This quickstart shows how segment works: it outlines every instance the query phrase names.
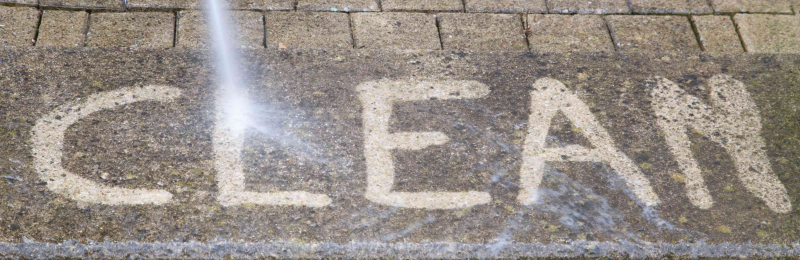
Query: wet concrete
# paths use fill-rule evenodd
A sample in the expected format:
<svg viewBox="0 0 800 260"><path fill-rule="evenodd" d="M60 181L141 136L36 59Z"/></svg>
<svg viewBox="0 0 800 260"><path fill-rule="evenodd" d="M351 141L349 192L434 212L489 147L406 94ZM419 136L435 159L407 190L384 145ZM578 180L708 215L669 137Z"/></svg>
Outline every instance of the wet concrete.
<svg viewBox="0 0 800 260"><path fill-rule="evenodd" d="M602 53L569 54L432 52L404 53L359 50L340 52L298 50L249 52L243 57L252 85L247 87L258 123L246 131L241 157L247 192L304 191L328 196L331 203L322 207L258 205L251 202L229 207L220 204L213 141L215 123L215 87L207 54L180 50L13 49L0 55L0 234L0 256L80 256L211 257L255 255L289 257L444 257L633 255L654 257L669 254L700 256L798 254L795 248L800 240L800 176L800 65L800 57L789 55L741 55ZM703 103L710 104L708 81L721 73L743 83L759 112L764 147L772 172L785 189L792 210L777 213L745 187L729 152L706 133L686 128L692 150L714 204L706 210L694 205L686 191L685 176L660 129L649 92L659 84L655 77L667 78ZM490 88L486 96L472 99L440 98L392 103L388 132L442 132L448 141L416 150L395 149L390 152L395 175L392 192L484 192L492 196L489 202L451 210L386 206L369 200L365 135L365 104L355 87L365 82L382 80L442 82L447 81L475 81ZM614 148L629 158L660 200L658 204L648 207L615 168L604 162L548 162L534 203L520 203L520 175L532 111L531 96L536 81L545 77L558 80L582 101L613 142L612 147L601 147L563 113L557 113L548 130L547 147ZM43 177L34 161L38 156L32 130L46 115L67 103L91 100L94 94L153 85L175 87L181 94L172 100L135 102L89 114L66 128L60 166L75 175L103 186L167 191L173 196L166 204L114 205L75 200L52 188L53 182Z"/></svg>

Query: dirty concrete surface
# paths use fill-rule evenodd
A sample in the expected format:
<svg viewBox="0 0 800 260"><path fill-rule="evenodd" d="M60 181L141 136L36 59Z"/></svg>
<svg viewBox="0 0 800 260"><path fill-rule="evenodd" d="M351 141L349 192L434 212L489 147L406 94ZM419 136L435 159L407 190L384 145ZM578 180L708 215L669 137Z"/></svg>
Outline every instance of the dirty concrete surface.
<svg viewBox="0 0 800 260"><path fill-rule="evenodd" d="M50 256L82 257L209 258L231 256L364 258L369 257L533 257L620 256L657 257L667 255L716 257L731 256L797 256L800 237L800 126L800 57L793 55L716 55L697 53L479 53L444 51L419 52L292 50L248 50L242 59L249 80L247 95L253 104L254 125L246 130L239 159L242 166L246 191L271 194L283 191L304 191L329 197L330 203L324 206L239 204L221 205L214 143L216 88L208 53L189 50L65 49L5 49L0 58L0 257L46 258ZM714 205L698 208L687 191L688 177L667 140L673 134L662 130L651 93L666 78L701 104L714 104L712 81L721 74L743 84L756 109L762 131L737 138L760 136L771 173L783 187L759 191L788 196L789 211L777 211L749 190L726 141L715 142L727 134L686 128L690 148ZM426 84L441 82L474 82L489 89L481 98L461 98L458 91L420 100L389 102L388 133L439 132L447 136L446 142L415 149L390 148L390 161L377 161L377 165L394 169L393 193L483 192L492 199L473 206L445 209L388 206L368 199L370 157L365 155L371 106L357 87L369 82L402 82ZM87 114L64 127L60 168L98 185L130 189L162 190L173 196L164 204L99 203L74 199L57 190L35 162L44 155L36 126L66 120L74 110L58 110L65 105L91 101L95 95L156 86L178 89L173 99L112 104L110 108ZM546 149L577 147L619 151L647 181L659 203L648 204L614 166L602 161L573 161L565 155L545 166L535 202L522 204L520 179L532 124L546 124ZM531 114L539 110L531 98L547 90L536 83L546 78L562 83L580 101L563 108L588 107L588 117L608 134L611 144L593 142L597 133L580 127L569 112L560 111L548 122L530 122ZM50 118L52 111L66 111Z"/></svg>

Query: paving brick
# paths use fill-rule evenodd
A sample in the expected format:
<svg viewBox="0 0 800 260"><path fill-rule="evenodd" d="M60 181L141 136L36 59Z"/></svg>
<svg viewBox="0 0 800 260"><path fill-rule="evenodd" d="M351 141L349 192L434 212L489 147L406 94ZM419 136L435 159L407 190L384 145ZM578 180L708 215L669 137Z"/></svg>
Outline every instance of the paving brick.
<svg viewBox="0 0 800 260"><path fill-rule="evenodd" d="M742 52L743 50L742 46L734 25L730 17L726 16L716 16L709 15L705 16L693 16L692 18L696 26L702 44L705 51L714 52Z"/></svg>
<svg viewBox="0 0 800 260"><path fill-rule="evenodd" d="M643 14L708 14L712 13L712 9L706 0L630 0L632 9L634 13Z"/></svg>
<svg viewBox="0 0 800 260"><path fill-rule="evenodd" d="M303 48L352 48L352 39L348 14L344 13L320 12L268 12L265 14L266 34L266 42L267 48L279 48L277 49L298 47Z"/></svg>
<svg viewBox="0 0 800 260"><path fill-rule="evenodd" d="M33 45L33 41L36 33L36 28L39 17L39 12L37 9L29 7L22 7L0 6L0 42L4 46L26 46Z"/></svg>
<svg viewBox="0 0 800 260"><path fill-rule="evenodd" d="M682 16L607 16L609 27L614 37L615 43L619 50L628 51L696 51L700 49L688 19Z"/></svg>
<svg viewBox="0 0 800 260"><path fill-rule="evenodd" d="M104 10L122 10L126 9L124 0L39 0L39 5L46 7L69 8L87 9Z"/></svg>
<svg viewBox="0 0 800 260"><path fill-rule="evenodd" d="M380 13L358 13L352 14L355 43L356 48L410 50L419 49L428 50L441 49L434 15L422 13L402 13L382 12Z"/></svg>
<svg viewBox="0 0 800 260"><path fill-rule="evenodd" d="M464 3L460 0L381 0L382 10L403 11L463 11Z"/></svg>
<svg viewBox="0 0 800 260"><path fill-rule="evenodd" d="M476 14L447 13L436 15L439 21L443 45L444 49L465 50L510 50L514 51L527 50L527 46L525 42L525 37L519 15L511 14Z"/></svg>
<svg viewBox="0 0 800 260"><path fill-rule="evenodd" d="M740 13L738 12L747 13L792 13L791 4L791 0L710 0L715 11L719 13Z"/></svg>
<svg viewBox="0 0 800 260"><path fill-rule="evenodd" d="M591 1L583 0L547 0L548 8L551 13L568 13L591 14L612 14L629 13L631 12L625 0L595 0Z"/></svg>
<svg viewBox="0 0 800 260"><path fill-rule="evenodd" d="M490 12L513 13L524 13L528 12L533 13L546 13L548 12L545 0L496 0L492 1L482 0L465 0L466 7L468 12Z"/></svg>
<svg viewBox="0 0 800 260"><path fill-rule="evenodd" d="M84 11L48 10L43 10L42 19L36 44L38 46L74 47L80 47L84 46L88 19L88 13Z"/></svg>
<svg viewBox="0 0 800 260"><path fill-rule="evenodd" d="M770 53L800 53L800 20L795 16L779 15L757 14L736 14L734 19L739 28L745 47L749 52Z"/></svg>
<svg viewBox="0 0 800 260"><path fill-rule="evenodd" d="M24 6L34 6L38 5L38 1L36 0L0 0L0 3L6 4L10 4Z"/></svg>
<svg viewBox="0 0 800 260"><path fill-rule="evenodd" d="M800 13L800 0L791 0L791 6L795 13Z"/></svg>
<svg viewBox="0 0 800 260"><path fill-rule="evenodd" d="M295 0L231 0L230 3L231 8L236 9L262 10L293 10L294 8Z"/></svg>
<svg viewBox="0 0 800 260"><path fill-rule="evenodd" d="M231 23L234 27L233 33L237 40L238 47L245 48L263 48L264 36L263 15L261 12L245 11L234 11L229 13L232 18ZM197 48L209 48L211 43L209 35L210 35L209 29L202 11L180 11L179 16L178 25L177 46Z"/></svg>
<svg viewBox="0 0 800 260"><path fill-rule="evenodd" d="M127 0L127 7L134 9L175 9L179 8L184 9L196 9L201 8L201 1L195 0Z"/></svg>
<svg viewBox="0 0 800 260"><path fill-rule="evenodd" d="M173 43L174 25L174 17L173 13L163 12L125 12L123 13L92 13L90 17L90 29L87 39L87 46L92 47L133 47L146 48L171 47Z"/></svg>
<svg viewBox="0 0 800 260"><path fill-rule="evenodd" d="M614 51L614 46L604 21L601 16L589 15L576 15L572 16L562 15L538 15L535 21L529 18L530 28L530 34L528 38L531 51L553 51L557 52L578 51Z"/></svg>
<svg viewBox="0 0 800 260"><path fill-rule="evenodd" d="M132 9L202 9L205 0L127 0L128 7ZM257 10L290 10L294 9L294 0L231 0L229 3L229 8L234 9Z"/></svg>
<svg viewBox="0 0 800 260"><path fill-rule="evenodd" d="M335 11L333 12L341 11L345 12L362 11L380 11L376 0L298 0L298 10L325 11Z"/></svg>

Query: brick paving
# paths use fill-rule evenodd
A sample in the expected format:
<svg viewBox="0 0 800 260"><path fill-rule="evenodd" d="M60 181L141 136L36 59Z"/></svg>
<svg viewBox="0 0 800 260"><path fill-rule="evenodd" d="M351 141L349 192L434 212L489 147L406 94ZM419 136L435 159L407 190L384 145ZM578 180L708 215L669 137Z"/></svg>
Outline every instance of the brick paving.
<svg viewBox="0 0 800 260"><path fill-rule="evenodd" d="M736 13L740 12L745 13L778 13L791 14L792 12L790 0L710 0L716 13Z"/></svg>
<svg viewBox="0 0 800 260"><path fill-rule="evenodd" d="M41 23L39 27L39 36L36 43L37 46L70 47L80 47L84 46L89 16L87 12L83 11L55 10L44 10L42 14Z"/></svg>
<svg viewBox="0 0 800 260"><path fill-rule="evenodd" d="M498 0L494 1L478 0L464 0L468 12L481 12L504 13L523 13L527 12L534 13L547 13L548 11L546 3L544 0Z"/></svg>
<svg viewBox="0 0 800 260"><path fill-rule="evenodd" d="M465 50L526 50L527 46L524 35L522 23L520 23L519 16L510 14L474 14L447 13L438 15L442 41L444 49Z"/></svg>
<svg viewBox="0 0 800 260"><path fill-rule="evenodd" d="M39 11L34 8L28 7L12 7L0 6L0 43L7 46L24 46L33 45L34 38L36 33L37 23Z"/></svg>
<svg viewBox="0 0 800 260"><path fill-rule="evenodd" d="M630 0L633 11L640 14L703 14L712 13L712 9L708 4L707 0Z"/></svg>
<svg viewBox="0 0 800 260"><path fill-rule="evenodd" d="M696 16L692 17L694 23L699 36L700 41L704 50L711 52L729 52L734 53L744 51L734 25L730 17L726 16L720 16L706 15L704 16Z"/></svg>
<svg viewBox="0 0 800 260"><path fill-rule="evenodd" d="M692 31L690 22L686 17L680 16L607 16L612 34L616 44L617 49L624 51L646 51L650 52L671 51L693 51L700 50L698 43Z"/></svg>
<svg viewBox="0 0 800 260"><path fill-rule="evenodd" d="M177 37L177 42L176 46L206 48L210 47L210 41L208 36L209 30L204 18L203 12L199 11L183 11L179 13ZM264 38L263 31L263 16L262 12L242 11L231 12L232 19L232 26L235 30L234 35L237 39L238 46L244 48L258 48L263 47Z"/></svg>
<svg viewBox="0 0 800 260"><path fill-rule="evenodd" d="M441 45L439 39L434 15L422 13L398 13L388 12L386 13L358 13L353 15L353 30L356 48L378 49L411 50L415 49L430 50L441 49Z"/></svg>
<svg viewBox="0 0 800 260"><path fill-rule="evenodd" d="M240 46L250 48L357 48L408 50L431 50L442 49L488 51L700 51L724 53L741 51L775 53L800 51L797 30L800 19L795 13L800 5L798 0L597 0L593 1L573 0L435 0L431 1L371 0L229 0L230 7L236 11L235 20L240 27L235 34L242 42ZM99 47L207 47L201 0L0 0L0 40L4 46Z"/></svg>
<svg viewBox="0 0 800 260"><path fill-rule="evenodd" d="M605 22L601 16L587 15L575 15L571 16L563 15L543 15L532 18L529 17L528 22L531 26L528 41L530 44L530 49L534 51L553 51L557 52L570 51L614 51L614 46L612 40L607 30Z"/></svg>
<svg viewBox="0 0 800 260"><path fill-rule="evenodd" d="M310 11L328 11L335 12L339 11L344 12L378 11L378 5L376 1L370 0L298 0L297 5L297 10Z"/></svg>
<svg viewBox="0 0 800 260"><path fill-rule="evenodd" d="M549 0L547 2L549 10L553 13L568 13L591 14L611 14L630 13L630 9L625 0L597 0L593 1L577 0Z"/></svg>
<svg viewBox="0 0 800 260"><path fill-rule="evenodd" d="M266 33L266 47L270 49L301 48L335 48L339 49L348 48L352 48L353 44L350 29L349 15L345 13L329 12L267 12L265 15Z"/></svg>
<svg viewBox="0 0 800 260"><path fill-rule="evenodd" d="M124 10L126 7L124 0L39 0L39 5L43 7L62 8L83 9L106 10Z"/></svg>
<svg viewBox="0 0 800 260"><path fill-rule="evenodd" d="M92 47L151 47L155 48L160 47L171 47L173 44L173 31L169 28L173 28L175 19L174 14L166 12L124 12L122 13L101 13L91 14L90 19L90 30L87 36L87 46Z"/></svg>
<svg viewBox="0 0 800 260"><path fill-rule="evenodd" d="M733 19L739 26L742 36L742 40L747 50L753 52L780 53L800 53L800 41L797 40L800 35L800 21L794 16L781 16L762 14L736 14Z"/></svg>

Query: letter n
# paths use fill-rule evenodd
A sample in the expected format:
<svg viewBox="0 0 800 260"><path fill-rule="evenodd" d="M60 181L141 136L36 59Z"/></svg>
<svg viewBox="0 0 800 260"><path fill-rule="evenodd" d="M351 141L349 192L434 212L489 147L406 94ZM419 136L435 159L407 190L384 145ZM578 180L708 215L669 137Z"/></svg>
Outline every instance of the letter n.
<svg viewBox="0 0 800 260"><path fill-rule="evenodd" d="M700 208L707 209L713 205L713 199L706 188L698 163L693 157L690 147L691 143L686 132L691 128L698 131L711 140L723 146L733 159L738 176L747 190L765 202L770 209L776 212L785 213L791 211L791 205L785 188L773 172L765 151L765 142L760 135L761 129L760 115L744 84L726 75L718 75L709 79L708 85L710 93L711 107L698 98L688 94L674 83L661 77L656 77L656 85L651 91L652 105L657 117L657 123L663 132L667 143L681 170L686 176L685 184L691 203Z"/></svg>

